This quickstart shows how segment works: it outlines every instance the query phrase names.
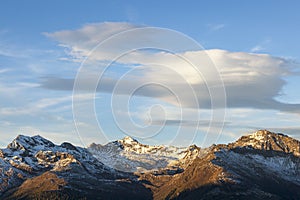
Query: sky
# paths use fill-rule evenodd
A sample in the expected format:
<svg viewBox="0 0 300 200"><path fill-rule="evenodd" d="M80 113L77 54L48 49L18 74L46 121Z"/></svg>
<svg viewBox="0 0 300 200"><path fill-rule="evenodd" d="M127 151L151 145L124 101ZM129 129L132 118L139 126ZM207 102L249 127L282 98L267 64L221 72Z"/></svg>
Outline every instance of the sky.
<svg viewBox="0 0 300 200"><path fill-rule="evenodd" d="M0 144L3 148L19 134L30 135L41 135L59 144L66 140L80 146L88 146L91 142L102 143L123 138L128 135L148 144L163 144L185 146L195 143L200 146L232 142L242 135L261 129L285 133L300 140L300 97L298 86L300 82L299 54L300 50L300 26L299 1L294 0L284 1L240 1L234 0L224 1L113 1L39 1L35 0L21 1L2 1L0 11Z"/></svg>

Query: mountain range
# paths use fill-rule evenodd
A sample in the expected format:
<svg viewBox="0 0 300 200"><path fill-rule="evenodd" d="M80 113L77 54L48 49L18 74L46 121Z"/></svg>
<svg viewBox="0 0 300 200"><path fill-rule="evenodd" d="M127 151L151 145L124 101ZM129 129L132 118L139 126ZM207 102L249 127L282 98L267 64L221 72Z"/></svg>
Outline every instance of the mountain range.
<svg viewBox="0 0 300 200"><path fill-rule="evenodd" d="M140 143L135 139L128 137L103 145L94 143L86 148L75 146L67 142L57 145L39 135L31 137L22 135L17 136L6 148L0 150L0 199L296 199L300 199L300 141L280 133L273 133L266 130L260 130L252 134L243 136L233 143L213 145L207 148L201 148L195 145L184 148L171 146L152 146Z"/></svg>

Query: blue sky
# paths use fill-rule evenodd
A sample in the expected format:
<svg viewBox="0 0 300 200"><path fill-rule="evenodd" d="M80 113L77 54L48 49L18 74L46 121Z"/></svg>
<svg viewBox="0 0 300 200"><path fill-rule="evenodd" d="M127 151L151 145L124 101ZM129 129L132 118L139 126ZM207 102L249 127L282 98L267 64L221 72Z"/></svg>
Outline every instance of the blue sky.
<svg viewBox="0 0 300 200"><path fill-rule="evenodd" d="M300 16L298 9L300 5L298 1L192 1L183 2L177 1L90 1L86 2L62 1L3 1L0 10L0 146L4 146L18 134L34 135L39 134L57 142L69 141L79 145L87 145L93 141L102 143L123 137L127 134L139 138L144 142L153 144L170 143L177 137L175 145L186 145L192 143L203 145L233 141L241 135L257 129L264 128L289 134L299 139L300 121L299 70ZM114 63L105 73L103 83L100 83L99 90L92 95L87 91L80 91L77 98L81 105L76 112L78 136L74 122L74 104L72 109L73 84L86 53L113 34L124 31L148 26L165 28L183 33L203 46L208 55L219 70L225 86L227 104L226 109L216 109L216 112L225 113L224 126L220 136L216 133L218 128L213 127L207 136L207 128L212 114L206 103L206 90L193 72L188 70L188 66L180 65L168 53L159 51L137 51ZM137 96L125 93L130 86L148 81L159 83L162 79L166 85L176 85L183 90L177 92L183 99L179 107L170 93L160 87L144 87ZM107 52L96 48L94 57L84 64L88 70L100 70L96 67L104 64L112 58L107 54L115 55L119 45L115 44ZM177 75L183 76L185 80L197 89L200 108L195 108L189 100L189 94ZM182 49L177 53L190 59L201 56L201 50L190 52ZM112 103L112 97L125 102L131 97L128 105L129 111ZM123 89L115 94L112 89L117 80L122 80ZM95 114L85 110L85 103L95 103ZM149 57L157 60L160 66L147 65ZM138 34L121 44L125 46L135 42ZM177 48L182 40L171 39L171 47ZM154 39L163 44L167 39L161 36ZM218 118L215 124L219 128L222 124ZM171 65L167 71L162 65ZM118 128L122 127L125 134ZM90 120L96 116L97 120ZM184 114L184 120L180 114ZM180 134L176 136L178 129Z"/></svg>

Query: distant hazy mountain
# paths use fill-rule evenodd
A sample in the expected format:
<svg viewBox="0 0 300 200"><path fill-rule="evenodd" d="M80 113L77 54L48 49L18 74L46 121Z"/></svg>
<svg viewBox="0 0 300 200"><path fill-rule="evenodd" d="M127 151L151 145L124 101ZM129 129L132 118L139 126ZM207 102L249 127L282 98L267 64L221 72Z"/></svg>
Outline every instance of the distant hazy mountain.
<svg viewBox="0 0 300 200"><path fill-rule="evenodd" d="M76 147L69 143L57 145L39 136L31 137L20 135L5 148L0 150L0 199L176 199L300 199L300 142L288 136L269 132L264 129L253 134L242 137L235 142L227 145L214 145L208 148L201 148L194 145L184 148L168 146L153 146L141 144L136 140L129 137L103 145L92 144L87 148Z"/></svg>

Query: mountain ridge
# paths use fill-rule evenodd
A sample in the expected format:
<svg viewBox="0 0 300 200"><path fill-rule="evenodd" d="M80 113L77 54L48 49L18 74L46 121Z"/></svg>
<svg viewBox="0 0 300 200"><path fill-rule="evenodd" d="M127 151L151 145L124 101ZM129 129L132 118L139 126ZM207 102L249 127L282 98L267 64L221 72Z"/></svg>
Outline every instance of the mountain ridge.
<svg viewBox="0 0 300 200"><path fill-rule="evenodd" d="M143 144L132 138L128 137L103 145L92 144L87 148L78 147L66 142L57 145L39 135L31 137L22 135L17 136L6 148L0 150L0 199L45 199L46 195L61 199L101 199L105 198L124 199L171 199L175 198L182 199L192 199L200 195L202 199L223 199L223 197L247 199L249 195L258 199L298 199L300 195L300 142L286 135L273 133L266 130L260 130L255 133L243 136L234 142L227 144L219 144L204 148L193 145L185 148L160 145L154 146ZM52 183L53 187L47 186Z"/></svg>

